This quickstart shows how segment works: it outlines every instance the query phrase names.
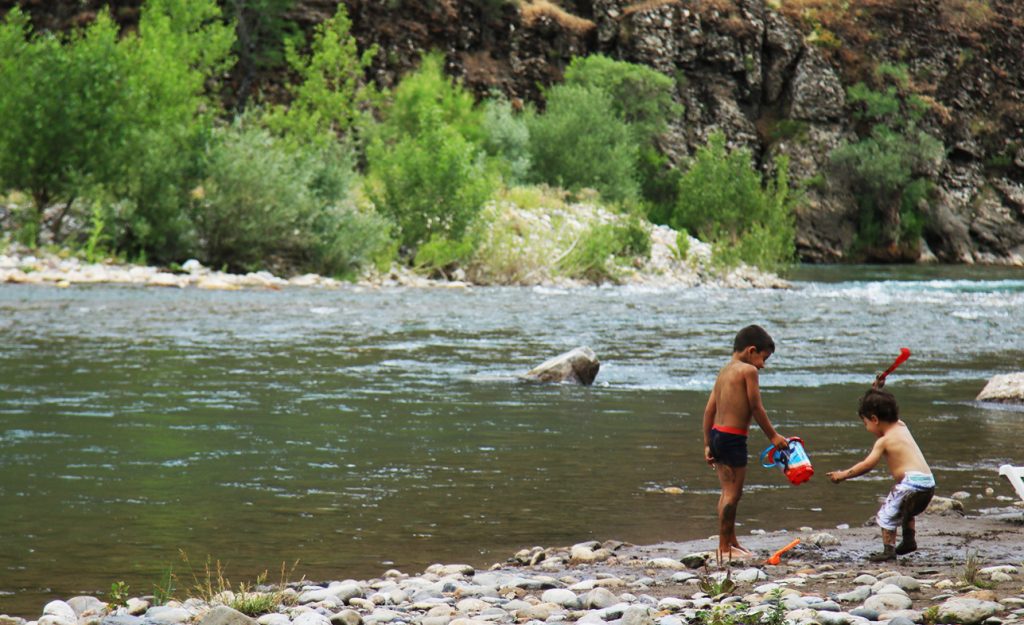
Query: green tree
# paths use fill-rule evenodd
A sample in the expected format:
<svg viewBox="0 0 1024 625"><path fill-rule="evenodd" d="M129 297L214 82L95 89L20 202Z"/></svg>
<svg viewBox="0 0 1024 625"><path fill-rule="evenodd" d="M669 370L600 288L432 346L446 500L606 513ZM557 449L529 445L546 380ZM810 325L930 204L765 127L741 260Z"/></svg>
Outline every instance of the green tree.
<svg viewBox="0 0 1024 625"><path fill-rule="evenodd" d="M868 260L898 261L917 259L925 220L919 204L929 199L933 186L928 178L945 151L942 143L917 127L928 109L924 101L908 91L910 82L906 67L882 63L875 71L874 88L859 82L847 89L848 101L860 123L861 140L837 147L831 154L832 169L837 178L846 184L857 199L860 208L857 245Z"/></svg>
<svg viewBox="0 0 1024 625"><path fill-rule="evenodd" d="M353 131L367 123L368 111L380 96L365 75L377 51L376 45L360 53L351 32L351 22L344 4L339 4L333 17L315 27L309 54L302 53L296 39L289 39L286 45L286 59L299 80L288 88L292 97L288 106L273 107L267 119L268 126L295 142L336 142L339 137L353 138Z"/></svg>
<svg viewBox="0 0 1024 625"><path fill-rule="evenodd" d="M203 157L218 108L217 102L207 91L207 86L228 70L235 61L230 53L236 39L231 25L225 23L214 0L147 0L142 11L137 35L124 35L120 41L131 66L126 72L125 125L131 129L132 140L121 157L126 169L121 176L107 183L113 196L122 200L115 205L112 221L118 234L116 247L131 255L142 255L157 261L179 260L193 252L195 244L193 226L188 212L189 194L202 177Z"/></svg>
<svg viewBox="0 0 1024 625"><path fill-rule="evenodd" d="M438 122L453 128L468 141L479 146L485 137L482 111L476 106L475 97L458 82L451 79L443 72L444 58L442 54L435 52L424 55L416 71L403 78L392 94L392 100L387 109L385 120L378 129L381 139L387 142L393 142L404 136L415 135L428 130L423 124Z"/></svg>
<svg viewBox="0 0 1024 625"><path fill-rule="evenodd" d="M380 211L396 224L400 241L410 252L432 239L441 238L455 241L462 238L467 228L494 192L497 183L487 167L480 149L464 137L455 126L445 123L443 112L437 107L423 112L424 118L419 124L420 132L404 136L391 145L378 138L370 145L367 153L370 181L369 192Z"/></svg>
<svg viewBox="0 0 1024 625"><path fill-rule="evenodd" d="M116 27L107 13L101 13L88 28L72 32L63 41L52 34L33 35L25 15L15 8L8 13L0 30L0 114L4 121L0 130L0 181L4 187L21 189L33 197L35 211L24 220L30 243L34 244L43 227L48 227L54 239L60 240L62 223L79 193L88 186L105 182L118 174L132 129L126 126L123 115L127 98L123 76L129 68L125 56L118 45ZM49 224L42 224L44 209L55 203L63 205Z"/></svg>
<svg viewBox="0 0 1024 625"><path fill-rule="evenodd" d="M575 57L565 71L565 84L599 89L609 95L616 114L629 125L638 145L636 169L640 192L647 205L648 216L657 223L666 223L676 202L679 174L659 148L657 140L666 130L669 120L682 114L684 108L674 100L675 80L647 66L615 60L599 54L584 57Z"/></svg>
<svg viewBox="0 0 1024 625"><path fill-rule="evenodd" d="M664 131L670 118L681 114L683 107L674 101L673 94L676 86L674 80L646 66L615 60L599 54L583 57L574 57L565 71L565 84L599 89L610 96L613 109L619 117L630 125L640 143L650 142Z"/></svg>
<svg viewBox="0 0 1024 625"><path fill-rule="evenodd" d="M670 222L673 227L686 230L715 245L716 257L728 263L741 261L771 270L783 268L793 260L795 253L793 206L795 201L788 188L788 161L783 158L776 162L776 177L763 187L760 174L753 168L751 153L745 149L728 150L723 133L716 133L710 137L707 145L699 149L691 165L681 177L678 204Z"/></svg>
<svg viewBox="0 0 1024 625"><path fill-rule="evenodd" d="M530 136L530 153L533 164L533 176L536 181L564 187L575 191L587 187L597 189L603 197L613 201L637 198L638 188L636 168L638 147L635 136L628 124L616 113L612 97L599 88L574 85L557 85L546 91L547 107L544 113L529 115L527 120Z"/></svg>

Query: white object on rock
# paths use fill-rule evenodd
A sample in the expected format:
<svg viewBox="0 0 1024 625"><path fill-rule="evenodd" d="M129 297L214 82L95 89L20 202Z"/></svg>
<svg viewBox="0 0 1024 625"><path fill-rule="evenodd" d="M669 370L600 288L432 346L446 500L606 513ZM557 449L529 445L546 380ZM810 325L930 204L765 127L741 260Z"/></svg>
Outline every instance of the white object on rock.
<svg viewBox="0 0 1024 625"><path fill-rule="evenodd" d="M1007 479L1019 497L1024 501L1024 467L1018 467L1006 464L1000 466L998 474Z"/></svg>
<svg viewBox="0 0 1024 625"><path fill-rule="evenodd" d="M73 608L66 602L59 600L48 602L43 610L43 616L55 616L69 621L73 623L77 622L77 616Z"/></svg>

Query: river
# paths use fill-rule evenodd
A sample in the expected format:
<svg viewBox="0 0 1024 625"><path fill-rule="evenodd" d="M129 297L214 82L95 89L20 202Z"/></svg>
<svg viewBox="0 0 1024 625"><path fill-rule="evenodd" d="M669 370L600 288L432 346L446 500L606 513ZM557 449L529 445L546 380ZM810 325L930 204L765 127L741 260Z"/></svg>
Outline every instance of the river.
<svg viewBox="0 0 1024 625"><path fill-rule="evenodd" d="M823 473L853 464L874 442L856 417L857 398L904 345L914 352L888 383L936 474L940 493L971 492L970 510L998 504L984 489L1013 494L994 472L1001 462L1022 462L1023 410L973 401L991 375L1024 370L1024 271L952 267L823 267L798 269L790 290L478 288L467 290L360 289L217 292L110 286L59 288L0 284L0 612L35 618L48 600L82 594L104 595L113 581L126 581L135 595L146 594L171 569L185 586L192 582L180 551L198 568L209 557L222 563L231 581L251 580L266 568L275 581L282 564L311 580L372 577L391 567L415 573L433 562L494 563L525 547L617 538L639 544L714 535L717 479L702 459L701 414L717 369L729 358L733 334L748 322L764 324L779 346L760 377L766 406L780 433L802 436L818 474L807 484L792 488L779 472L752 464L739 515L739 531L860 524L872 516L890 481L884 468L837 487ZM591 388L519 384L511 377L578 344L593 347L603 364ZM752 457L768 443L756 428L751 437ZM681 487L683 495L664 494L667 486Z"/></svg>

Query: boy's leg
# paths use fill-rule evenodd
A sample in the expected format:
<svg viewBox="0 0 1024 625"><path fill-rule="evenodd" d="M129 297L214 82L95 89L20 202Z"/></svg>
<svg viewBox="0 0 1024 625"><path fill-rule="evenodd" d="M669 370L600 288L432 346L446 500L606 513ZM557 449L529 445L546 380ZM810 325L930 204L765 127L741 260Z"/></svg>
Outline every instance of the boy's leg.
<svg viewBox="0 0 1024 625"><path fill-rule="evenodd" d="M745 478L746 467L733 467L719 463L716 468L721 488L721 493L718 505L719 527L719 543L718 556L720 561L724 558L745 558L752 554L738 544L735 527L735 520Z"/></svg>
<svg viewBox="0 0 1024 625"><path fill-rule="evenodd" d="M901 505L902 523L902 540L899 545L895 547L895 554L904 555L917 550L915 517L926 509L932 498L934 490L913 492L905 498Z"/></svg>
<svg viewBox="0 0 1024 625"><path fill-rule="evenodd" d="M868 560L872 562L879 562L895 560L897 555L895 546L897 533L895 529L887 529L883 527L881 530L882 534L883 550L868 556Z"/></svg>

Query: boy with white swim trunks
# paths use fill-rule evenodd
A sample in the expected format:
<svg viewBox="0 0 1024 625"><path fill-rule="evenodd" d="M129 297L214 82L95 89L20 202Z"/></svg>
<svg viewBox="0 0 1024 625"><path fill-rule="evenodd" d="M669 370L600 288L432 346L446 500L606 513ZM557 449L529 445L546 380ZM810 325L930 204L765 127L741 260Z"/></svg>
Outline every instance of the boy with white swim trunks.
<svg viewBox="0 0 1024 625"><path fill-rule="evenodd" d="M869 560L875 562L895 560L897 556L913 552L917 549L915 537L915 517L925 510L935 491L935 481L927 462L906 424L899 419L897 402L891 393L876 388L881 385L877 383L860 400L858 413L868 431L876 436L877 440L867 457L847 470L830 472L826 475L834 484L870 472L883 456L896 483L877 514L876 519L882 531L883 551L869 556ZM897 526L902 526L902 542L896 546Z"/></svg>

